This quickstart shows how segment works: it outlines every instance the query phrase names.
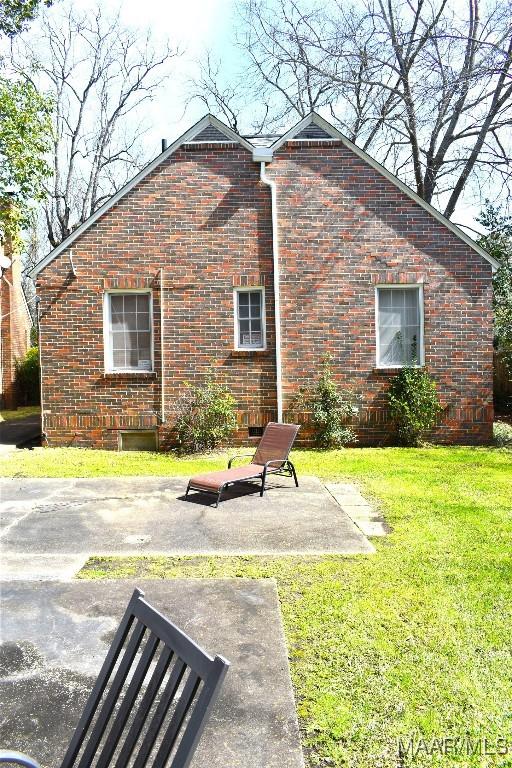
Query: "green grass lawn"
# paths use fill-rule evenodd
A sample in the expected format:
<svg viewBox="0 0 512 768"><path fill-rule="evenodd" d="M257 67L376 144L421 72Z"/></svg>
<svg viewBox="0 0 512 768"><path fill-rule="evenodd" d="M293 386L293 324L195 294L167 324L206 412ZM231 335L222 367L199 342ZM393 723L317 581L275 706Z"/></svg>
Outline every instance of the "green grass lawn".
<svg viewBox="0 0 512 768"><path fill-rule="evenodd" d="M143 577L155 578L231 576L277 578L305 752L308 766L367 768L397 768L401 766L512 766L512 452L505 449L434 448L430 449L361 449L327 452L295 451L293 458L300 473L354 480L379 502L394 533L375 542L377 553L369 556L287 557L273 559L253 557L135 558L92 558L80 576L84 578ZM223 465L220 455L183 461L164 456L102 455L59 450L27 453L20 465L20 473L63 475L73 468L83 474L129 474L133 470L149 474L182 474ZM407 745L410 738L462 738L478 751L478 739L486 739L489 752L500 737L508 740L509 756L473 754L453 754L426 754L427 742L415 756L398 757L398 740Z"/></svg>
<svg viewBox="0 0 512 768"><path fill-rule="evenodd" d="M13 410L0 410L0 422L20 419L29 416L33 415L40 414L41 410L40 406L26 406Z"/></svg>

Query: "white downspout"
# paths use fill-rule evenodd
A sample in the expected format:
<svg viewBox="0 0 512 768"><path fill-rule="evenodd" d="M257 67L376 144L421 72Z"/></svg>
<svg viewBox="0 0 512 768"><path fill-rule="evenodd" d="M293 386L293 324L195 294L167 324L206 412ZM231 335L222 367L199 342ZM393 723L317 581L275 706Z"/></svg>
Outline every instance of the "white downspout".
<svg viewBox="0 0 512 768"><path fill-rule="evenodd" d="M165 375L164 352L164 336L165 338L164 329L164 273L163 269L160 269L160 338L161 360L161 422L162 424L166 422L165 409Z"/></svg>
<svg viewBox="0 0 512 768"><path fill-rule="evenodd" d="M278 231L277 200L277 191L275 182L266 175L266 163L262 161L260 165L260 178L263 183L270 187L271 193L272 242L273 260L273 276L274 298L275 326L276 381L277 403L277 419L280 424L283 420L282 368L281 347L281 325L280 292L279 252Z"/></svg>
<svg viewBox="0 0 512 768"><path fill-rule="evenodd" d="M43 445L46 440L45 423L45 415L43 395L43 377L42 354L42 337L41 326L40 297L37 295L35 300L36 304L37 338L38 345L40 385L40 395L41 417L41 431L43 438Z"/></svg>

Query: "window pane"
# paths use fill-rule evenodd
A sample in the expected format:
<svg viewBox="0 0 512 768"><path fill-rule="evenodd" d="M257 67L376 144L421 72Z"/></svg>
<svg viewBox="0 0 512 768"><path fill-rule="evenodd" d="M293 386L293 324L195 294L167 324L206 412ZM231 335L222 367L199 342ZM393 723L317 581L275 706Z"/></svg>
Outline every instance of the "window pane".
<svg viewBox="0 0 512 768"><path fill-rule="evenodd" d="M238 298L239 306L245 306L249 304L249 295L247 292L239 291L238 294Z"/></svg>
<svg viewBox="0 0 512 768"><path fill-rule="evenodd" d="M378 288L378 303L379 365L401 365L418 361L420 357L420 326L419 303L419 289L414 288L394 289Z"/></svg>
<svg viewBox="0 0 512 768"><path fill-rule="evenodd" d="M136 296L137 313L149 313L149 294L144 294L146 295L141 294Z"/></svg>
<svg viewBox="0 0 512 768"><path fill-rule="evenodd" d="M260 319L252 319L251 322L251 332L254 333L260 333L261 335L261 327L262 327Z"/></svg>
<svg viewBox="0 0 512 768"><path fill-rule="evenodd" d="M126 368L126 363L125 354L124 350L113 350L113 368Z"/></svg>
<svg viewBox="0 0 512 768"><path fill-rule="evenodd" d="M401 325L401 314L399 310L391 308L380 309L380 315L379 320L380 324L384 327L388 327L393 326L399 328Z"/></svg>
<svg viewBox="0 0 512 768"><path fill-rule="evenodd" d="M138 350L138 341L137 337L138 335L136 331L131 331L125 334L126 344L127 350Z"/></svg>
<svg viewBox="0 0 512 768"><path fill-rule="evenodd" d="M379 289L379 305L381 309L392 306L391 301L391 296L393 291L386 289Z"/></svg>
<svg viewBox="0 0 512 768"><path fill-rule="evenodd" d="M112 311L123 313L123 295L112 294L110 297Z"/></svg>
<svg viewBox="0 0 512 768"><path fill-rule="evenodd" d="M150 333L146 332L138 332L138 348L140 351L140 357L145 358L150 358L150 348L151 346Z"/></svg>
<svg viewBox="0 0 512 768"><path fill-rule="evenodd" d="M248 318L249 316L249 306L248 304L246 305L240 305L239 308L239 317L242 318Z"/></svg>
<svg viewBox="0 0 512 768"><path fill-rule="evenodd" d="M140 330L150 330L150 315L147 313L137 313L137 328L140 332Z"/></svg>
<svg viewBox="0 0 512 768"><path fill-rule="evenodd" d="M124 327L128 330L137 330L137 317L136 313L128 312L124 312Z"/></svg>
<svg viewBox="0 0 512 768"><path fill-rule="evenodd" d="M239 320L239 346L250 346L249 320Z"/></svg>
<svg viewBox="0 0 512 768"><path fill-rule="evenodd" d="M260 291L256 292L252 292L250 295L251 315L254 316L259 316L261 309L261 301L262 295Z"/></svg>
<svg viewBox="0 0 512 768"><path fill-rule="evenodd" d="M124 350L125 348L124 332L114 331L112 334L112 348L115 350Z"/></svg>
<svg viewBox="0 0 512 768"><path fill-rule="evenodd" d="M136 312L137 302L137 296L133 294L124 294L124 312Z"/></svg>

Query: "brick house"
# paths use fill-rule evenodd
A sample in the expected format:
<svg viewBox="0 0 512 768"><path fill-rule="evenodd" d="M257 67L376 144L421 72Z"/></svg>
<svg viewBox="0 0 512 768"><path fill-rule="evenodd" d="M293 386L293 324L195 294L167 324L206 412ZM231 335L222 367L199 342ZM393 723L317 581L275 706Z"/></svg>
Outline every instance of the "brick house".
<svg viewBox="0 0 512 768"><path fill-rule="evenodd" d="M16 408L19 404L16 383L16 360L24 357L30 346L30 334L32 326L32 320L22 286L22 273L21 260L13 257L10 237L6 235L4 242L0 242L0 268L2 272L0 282L0 407L10 409Z"/></svg>
<svg viewBox="0 0 512 768"><path fill-rule="evenodd" d="M390 439L385 395L392 375L413 356L426 363L437 381L445 412L433 439L446 443L486 443L492 430L492 342L491 277L496 264L476 243L314 112L282 137L243 138L209 114L166 149L33 269L40 305L43 427L49 444L122 448L145 444L165 448L172 444L173 403L187 381L200 382L213 363L236 397L239 409L238 441L254 437L268 420L285 418L296 390L316 377L323 355L331 352L336 380L354 389L362 399L357 428L360 444L384 444Z"/></svg>

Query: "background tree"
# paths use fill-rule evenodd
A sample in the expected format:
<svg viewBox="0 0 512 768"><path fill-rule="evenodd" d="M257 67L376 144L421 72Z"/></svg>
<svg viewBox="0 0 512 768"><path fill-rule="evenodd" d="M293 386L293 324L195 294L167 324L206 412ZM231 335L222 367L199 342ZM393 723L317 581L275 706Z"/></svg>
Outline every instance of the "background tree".
<svg viewBox="0 0 512 768"><path fill-rule="evenodd" d="M500 262L500 267L495 274L493 281L493 305L495 321L494 327L496 345L512 377L512 217L503 214L501 210L486 201L486 207L479 218L480 222L489 232L479 239L479 244Z"/></svg>
<svg viewBox="0 0 512 768"><path fill-rule="evenodd" d="M106 17L99 4L93 12L79 13L71 5L63 7L42 19L37 31L38 45L34 46L33 34L15 48L15 61L29 60L35 73L34 85L51 93L54 103L51 152L52 176L45 185L46 198L44 212L47 238L51 247L55 247L95 211L143 165L140 139L145 131L141 108L146 101L152 99L168 74L170 60L179 53L167 45L159 47L153 44L151 35L124 28L118 15Z"/></svg>
<svg viewBox="0 0 512 768"><path fill-rule="evenodd" d="M51 173L44 154L49 150L51 100L39 93L22 71L16 78L9 70L5 58L0 57L0 240L4 238L6 230L9 230L15 247L20 247L19 233L31 217L31 204L41 199L43 192L43 181ZM0 4L0 42L4 36L12 39L33 19L40 4L40 0L6 0ZM44 5L52 5L49 0Z"/></svg>
<svg viewBox="0 0 512 768"><path fill-rule="evenodd" d="M266 125L280 128L314 110L328 113L341 130L412 187L426 200L435 204L450 218L465 191L491 189L496 196L509 190L512 177L510 158L510 128L512 117L512 0L466 0L463 7L445 0L361 0L356 4L302 0L242 0L237 40L245 56L245 94L232 102L231 107L264 103L275 120ZM204 79L195 85L214 102L224 89L216 76L213 86Z"/></svg>
<svg viewBox="0 0 512 768"><path fill-rule="evenodd" d="M30 204L44 196L43 183L51 171L44 157L50 146L51 118L51 103L49 99L39 94L32 84L22 79L14 81L0 77L0 199L3 203L0 207L0 237L3 237L7 228L14 234L26 225L30 217Z"/></svg>
<svg viewBox="0 0 512 768"><path fill-rule="evenodd" d="M3 0L0 3L0 33L11 38L18 34L34 19L41 4L48 6L52 5L52 0L22 0Z"/></svg>

